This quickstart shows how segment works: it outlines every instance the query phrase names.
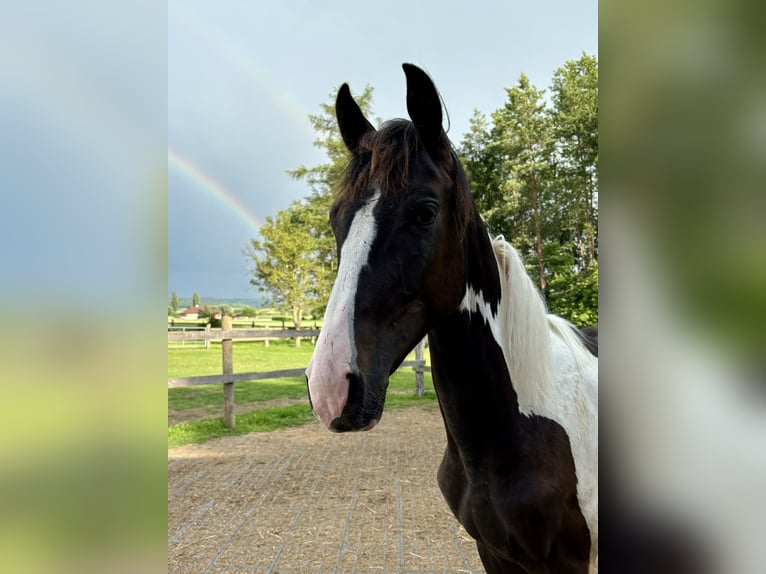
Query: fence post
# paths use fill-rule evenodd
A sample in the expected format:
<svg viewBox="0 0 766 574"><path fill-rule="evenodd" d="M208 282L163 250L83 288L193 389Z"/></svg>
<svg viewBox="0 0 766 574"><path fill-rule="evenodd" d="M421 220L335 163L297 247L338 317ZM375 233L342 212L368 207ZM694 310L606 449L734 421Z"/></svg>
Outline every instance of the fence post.
<svg viewBox="0 0 766 574"><path fill-rule="evenodd" d="M209 323L205 325L205 331L206 335L204 343L204 348L209 350L210 346L210 337L209 339L210 331L210 323Z"/></svg>
<svg viewBox="0 0 766 574"><path fill-rule="evenodd" d="M415 367L416 383L416 395L421 398L424 394L424 367L422 363ZM423 339L415 346L415 357L417 361L423 361L424 353L425 339Z"/></svg>
<svg viewBox="0 0 766 574"><path fill-rule="evenodd" d="M223 382L224 409L223 418L224 426L228 428L235 428L234 401L234 382ZM233 374L233 365L232 338L222 338L222 364L223 374ZM231 316L225 315L222 318L222 330L227 331L231 330L233 325Z"/></svg>

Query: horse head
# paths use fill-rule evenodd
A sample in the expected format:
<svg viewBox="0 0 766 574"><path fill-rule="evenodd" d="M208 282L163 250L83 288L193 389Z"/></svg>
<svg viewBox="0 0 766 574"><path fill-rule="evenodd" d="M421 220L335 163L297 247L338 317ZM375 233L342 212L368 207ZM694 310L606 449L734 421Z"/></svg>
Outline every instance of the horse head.
<svg viewBox="0 0 766 574"><path fill-rule="evenodd" d="M365 118L345 83L337 93L336 112L340 132L351 157L330 213L330 221L336 240L339 262L337 278L331 292L320 336L306 372L310 402L315 413L328 428L335 431L366 430L375 426L381 417L389 378L411 350L440 319L456 309L464 292L465 253L461 246L467 224L475 212L461 166L442 127L441 99L428 74L413 65L403 64L407 85L407 108L411 120L390 120L377 129Z"/></svg>

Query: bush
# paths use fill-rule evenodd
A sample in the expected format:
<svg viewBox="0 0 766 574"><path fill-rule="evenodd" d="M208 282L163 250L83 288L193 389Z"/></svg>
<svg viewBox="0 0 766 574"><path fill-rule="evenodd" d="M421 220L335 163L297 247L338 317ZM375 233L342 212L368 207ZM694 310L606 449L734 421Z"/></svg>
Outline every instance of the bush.
<svg viewBox="0 0 766 574"><path fill-rule="evenodd" d="M253 308L248 306L245 306L240 310L239 315L244 317L253 318L257 317L258 313L258 311L257 310Z"/></svg>
<svg viewBox="0 0 766 574"><path fill-rule="evenodd" d="M580 327L598 324L598 266L596 262L584 276L575 272L559 274L552 279L549 285L547 300L550 311L563 317Z"/></svg>

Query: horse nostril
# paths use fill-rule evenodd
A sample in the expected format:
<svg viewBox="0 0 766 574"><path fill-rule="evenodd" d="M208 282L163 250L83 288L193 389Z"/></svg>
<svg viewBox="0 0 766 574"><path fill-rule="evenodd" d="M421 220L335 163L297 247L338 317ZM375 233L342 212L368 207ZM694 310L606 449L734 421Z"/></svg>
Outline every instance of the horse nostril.
<svg viewBox="0 0 766 574"><path fill-rule="evenodd" d="M346 412L353 413L358 411L361 407L363 402L365 381L362 373L354 366L352 366L346 376L348 381L348 397L346 405Z"/></svg>
<svg viewBox="0 0 766 574"><path fill-rule="evenodd" d="M349 389L353 388L362 383L362 377L360 372L357 369L353 368L346 376L349 384Z"/></svg>

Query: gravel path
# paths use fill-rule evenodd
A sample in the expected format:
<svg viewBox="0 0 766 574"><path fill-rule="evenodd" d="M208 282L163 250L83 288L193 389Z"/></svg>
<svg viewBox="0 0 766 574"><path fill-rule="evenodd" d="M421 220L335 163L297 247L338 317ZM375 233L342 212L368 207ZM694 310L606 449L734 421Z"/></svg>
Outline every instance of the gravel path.
<svg viewBox="0 0 766 574"><path fill-rule="evenodd" d="M444 427L437 407L388 410L372 432L333 435L317 423L285 430L217 439L201 445L189 445L168 450L168 573L296 573L317 574L340 573L483 573L474 543L450 513L438 489L435 476L445 445Z"/></svg>

